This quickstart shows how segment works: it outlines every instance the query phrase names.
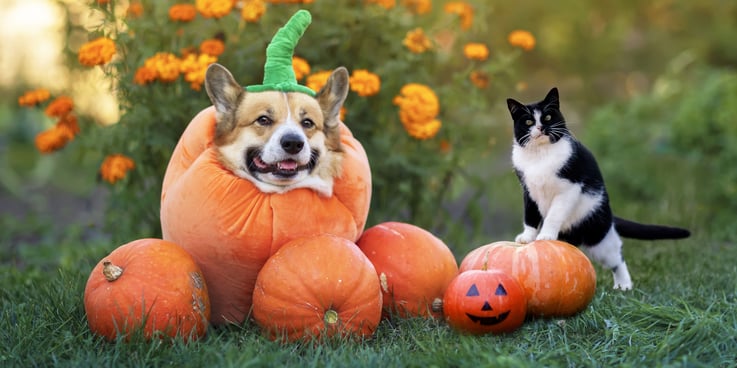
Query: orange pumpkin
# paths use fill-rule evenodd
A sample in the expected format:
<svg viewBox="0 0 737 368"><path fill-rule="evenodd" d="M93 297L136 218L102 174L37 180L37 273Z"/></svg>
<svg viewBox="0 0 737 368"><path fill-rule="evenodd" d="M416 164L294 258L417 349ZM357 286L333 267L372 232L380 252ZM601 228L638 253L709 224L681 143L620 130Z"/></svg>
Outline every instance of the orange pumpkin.
<svg viewBox="0 0 737 368"><path fill-rule="evenodd" d="M574 246L565 242L552 240L539 240L526 244L502 241L484 245L470 252L463 260L460 267L461 272L473 269L482 269L486 263L489 269L498 269L517 278L525 291L528 302L528 314L536 316L551 317L560 317L571 316L585 309L593 298L596 287L596 273L591 263L584 253Z"/></svg>
<svg viewBox="0 0 737 368"><path fill-rule="evenodd" d="M162 184L161 220L163 237L180 245L192 255L208 280L212 305L212 322L216 325L227 321L241 323L249 313L253 289L257 274L265 262L280 246L293 239L324 233L330 233L355 241L364 229L371 195L371 175L368 160L362 146L345 126L341 126L341 137L344 153L342 176L335 180L333 196L322 197L310 189L296 189L283 194L262 193L249 181L236 176L218 162L216 150L212 144L216 111L210 106L195 117L184 132L172 155Z"/></svg>
<svg viewBox="0 0 737 368"><path fill-rule="evenodd" d="M92 332L113 341L118 335L129 339L131 334L142 329L143 337L147 339L156 336L182 336L183 340L196 339L205 335L210 315L210 305L205 280L200 270L189 254L176 244L161 239L140 239L120 246L99 262L92 271L86 285L84 295L84 306L89 326Z"/></svg>
<svg viewBox="0 0 737 368"><path fill-rule="evenodd" d="M443 313L448 324L456 330L473 334L498 333L505 333L514 331L522 325L525 319L527 304L525 293L515 278L496 270L471 270L461 273L451 281L443 297Z"/></svg>
<svg viewBox="0 0 737 368"><path fill-rule="evenodd" d="M354 243L346 239L331 235L325 234L312 237L296 239L282 246L266 263L258 275L253 296L253 318L271 340L293 341L308 338L323 338L337 335L345 337L367 337L373 334L381 318L382 295L379 289L379 281L373 266Z"/></svg>
<svg viewBox="0 0 737 368"><path fill-rule="evenodd" d="M433 310L432 306L434 302L441 301L447 286L458 273L458 267L454 256L448 247L439 239L429 232L414 225L398 222L387 222L368 228L356 243L373 264L379 276L384 300L385 315L396 314L402 317L420 316L425 317L442 317L442 312Z"/></svg>

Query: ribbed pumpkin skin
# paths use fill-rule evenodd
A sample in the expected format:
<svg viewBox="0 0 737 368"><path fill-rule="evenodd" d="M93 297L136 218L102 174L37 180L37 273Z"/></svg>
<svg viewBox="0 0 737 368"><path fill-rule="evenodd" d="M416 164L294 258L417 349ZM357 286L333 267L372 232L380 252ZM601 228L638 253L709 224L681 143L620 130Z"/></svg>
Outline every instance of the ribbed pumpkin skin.
<svg viewBox="0 0 737 368"><path fill-rule="evenodd" d="M596 274L593 266L585 254L573 245L561 241L549 240L540 240L525 244L503 241L491 243L477 248L469 253L461 262L460 271L483 268L485 263L489 269L498 269L517 278L527 295L529 315L547 317L564 317L573 315L585 309L593 298L596 287Z"/></svg>
<svg viewBox="0 0 737 368"><path fill-rule="evenodd" d="M371 261L376 269L380 279L384 301L384 310L386 315L394 313L402 317L431 317L442 318L442 311L433 311L432 303L441 300L448 285L458 273L457 261L449 248L439 239L429 232L414 225L398 222L385 222L367 229L357 241L358 246Z"/></svg>
<svg viewBox="0 0 737 368"><path fill-rule="evenodd" d="M162 334L172 337L181 336L185 340L196 339L205 335L210 317L210 305L207 288L202 272L187 252L173 242L157 239L140 239L120 246L99 262L92 271L85 287L84 306L89 326L92 332L113 341L120 335L127 339L143 326L142 335L147 339ZM116 280L110 282L103 273L106 262L122 268L122 272Z"/></svg>
<svg viewBox="0 0 737 368"><path fill-rule="evenodd" d="M527 305L525 292L514 277L496 270L470 270L461 273L451 281L443 297L443 313L448 324L453 328L459 331L472 334L505 333L511 332L519 328L523 323L525 318Z"/></svg>
<svg viewBox="0 0 737 368"><path fill-rule="evenodd" d="M269 258L258 274L253 295L253 318L271 340L291 341L314 338L319 340L327 337L338 336L360 338L372 336L381 318L382 296L379 287L379 281L374 267L353 242L333 235L324 234L311 237L296 239L284 245Z"/></svg>

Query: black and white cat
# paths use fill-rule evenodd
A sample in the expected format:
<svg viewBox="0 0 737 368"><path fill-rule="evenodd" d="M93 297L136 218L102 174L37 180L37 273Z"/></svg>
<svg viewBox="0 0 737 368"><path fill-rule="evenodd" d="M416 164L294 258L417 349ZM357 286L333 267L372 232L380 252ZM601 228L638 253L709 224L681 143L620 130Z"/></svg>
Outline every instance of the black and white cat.
<svg viewBox="0 0 737 368"><path fill-rule="evenodd" d="M592 259L613 271L615 289L627 290L632 288L632 280L621 253L622 243L620 236L645 240L686 238L691 234L685 229L655 225L640 224L613 216L603 178L593 155L569 131L560 110L558 90L554 87L541 102L525 105L513 99L507 99L508 108L514 121L514 141L512 155L513 166L524 190L524 231L516 237L515 242L526 243L536 240L561 240L580 247Z"/></svg>

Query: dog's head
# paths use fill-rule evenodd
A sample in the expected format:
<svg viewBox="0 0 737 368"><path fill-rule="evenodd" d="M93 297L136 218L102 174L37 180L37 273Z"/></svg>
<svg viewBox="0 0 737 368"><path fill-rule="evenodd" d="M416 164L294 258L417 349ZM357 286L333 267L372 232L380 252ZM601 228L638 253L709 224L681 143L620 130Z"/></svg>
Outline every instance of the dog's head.
<svg viewBox="0 0 737 368"><path fill-rule="evenodd" d="M304 93L272 91L258 92L248 92L236 82L231 73L220 64L213 64L207 69L205 81L206 90L216 110L216 121L214 143L219 151L221 163L236 175L251 181L264 193L282 193L292 189L305 187L313 189L326 196L332 195L333 179L340 175L342 153L340 141L340 125L339 112L347 96L349 87L347 70L343 67L335 69L324 87L313 97Z"/></svg>

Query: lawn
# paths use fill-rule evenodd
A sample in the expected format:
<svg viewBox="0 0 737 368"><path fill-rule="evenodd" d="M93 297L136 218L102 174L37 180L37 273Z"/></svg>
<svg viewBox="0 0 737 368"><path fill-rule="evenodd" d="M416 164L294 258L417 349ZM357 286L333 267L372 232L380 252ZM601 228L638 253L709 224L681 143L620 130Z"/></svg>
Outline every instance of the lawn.
<svg viewBox="0 0 737 368"><path fill-rule="evenodd" d="M737 347L737 255L732 244L712 241L696 228L692 238L682 241L640 242L628 241L625 254L636 283L635 290L624 292L611 290L611 275L597 267L598 285L594 300L585 311L571 318L528 320L517 332L501 336L466 336L453 331L441 321L418 319L383 320L373 338L364 342L332 341L321 344L278 344L263 338L254 324L213 328L203 340L187 344L177 341L138 341L108 343L90 333L87 327L82 301L85 282L94 262L112 248L104 239L83 240L82 231L72 226L70 235L55 244L53 236L16 255L32 262L20 267L3 262L0 286L0 365L5 366L263 366L367 366L501 366L734 366ZM39 224L15 225L15 237L24 231L31 233Z"/></svg>

